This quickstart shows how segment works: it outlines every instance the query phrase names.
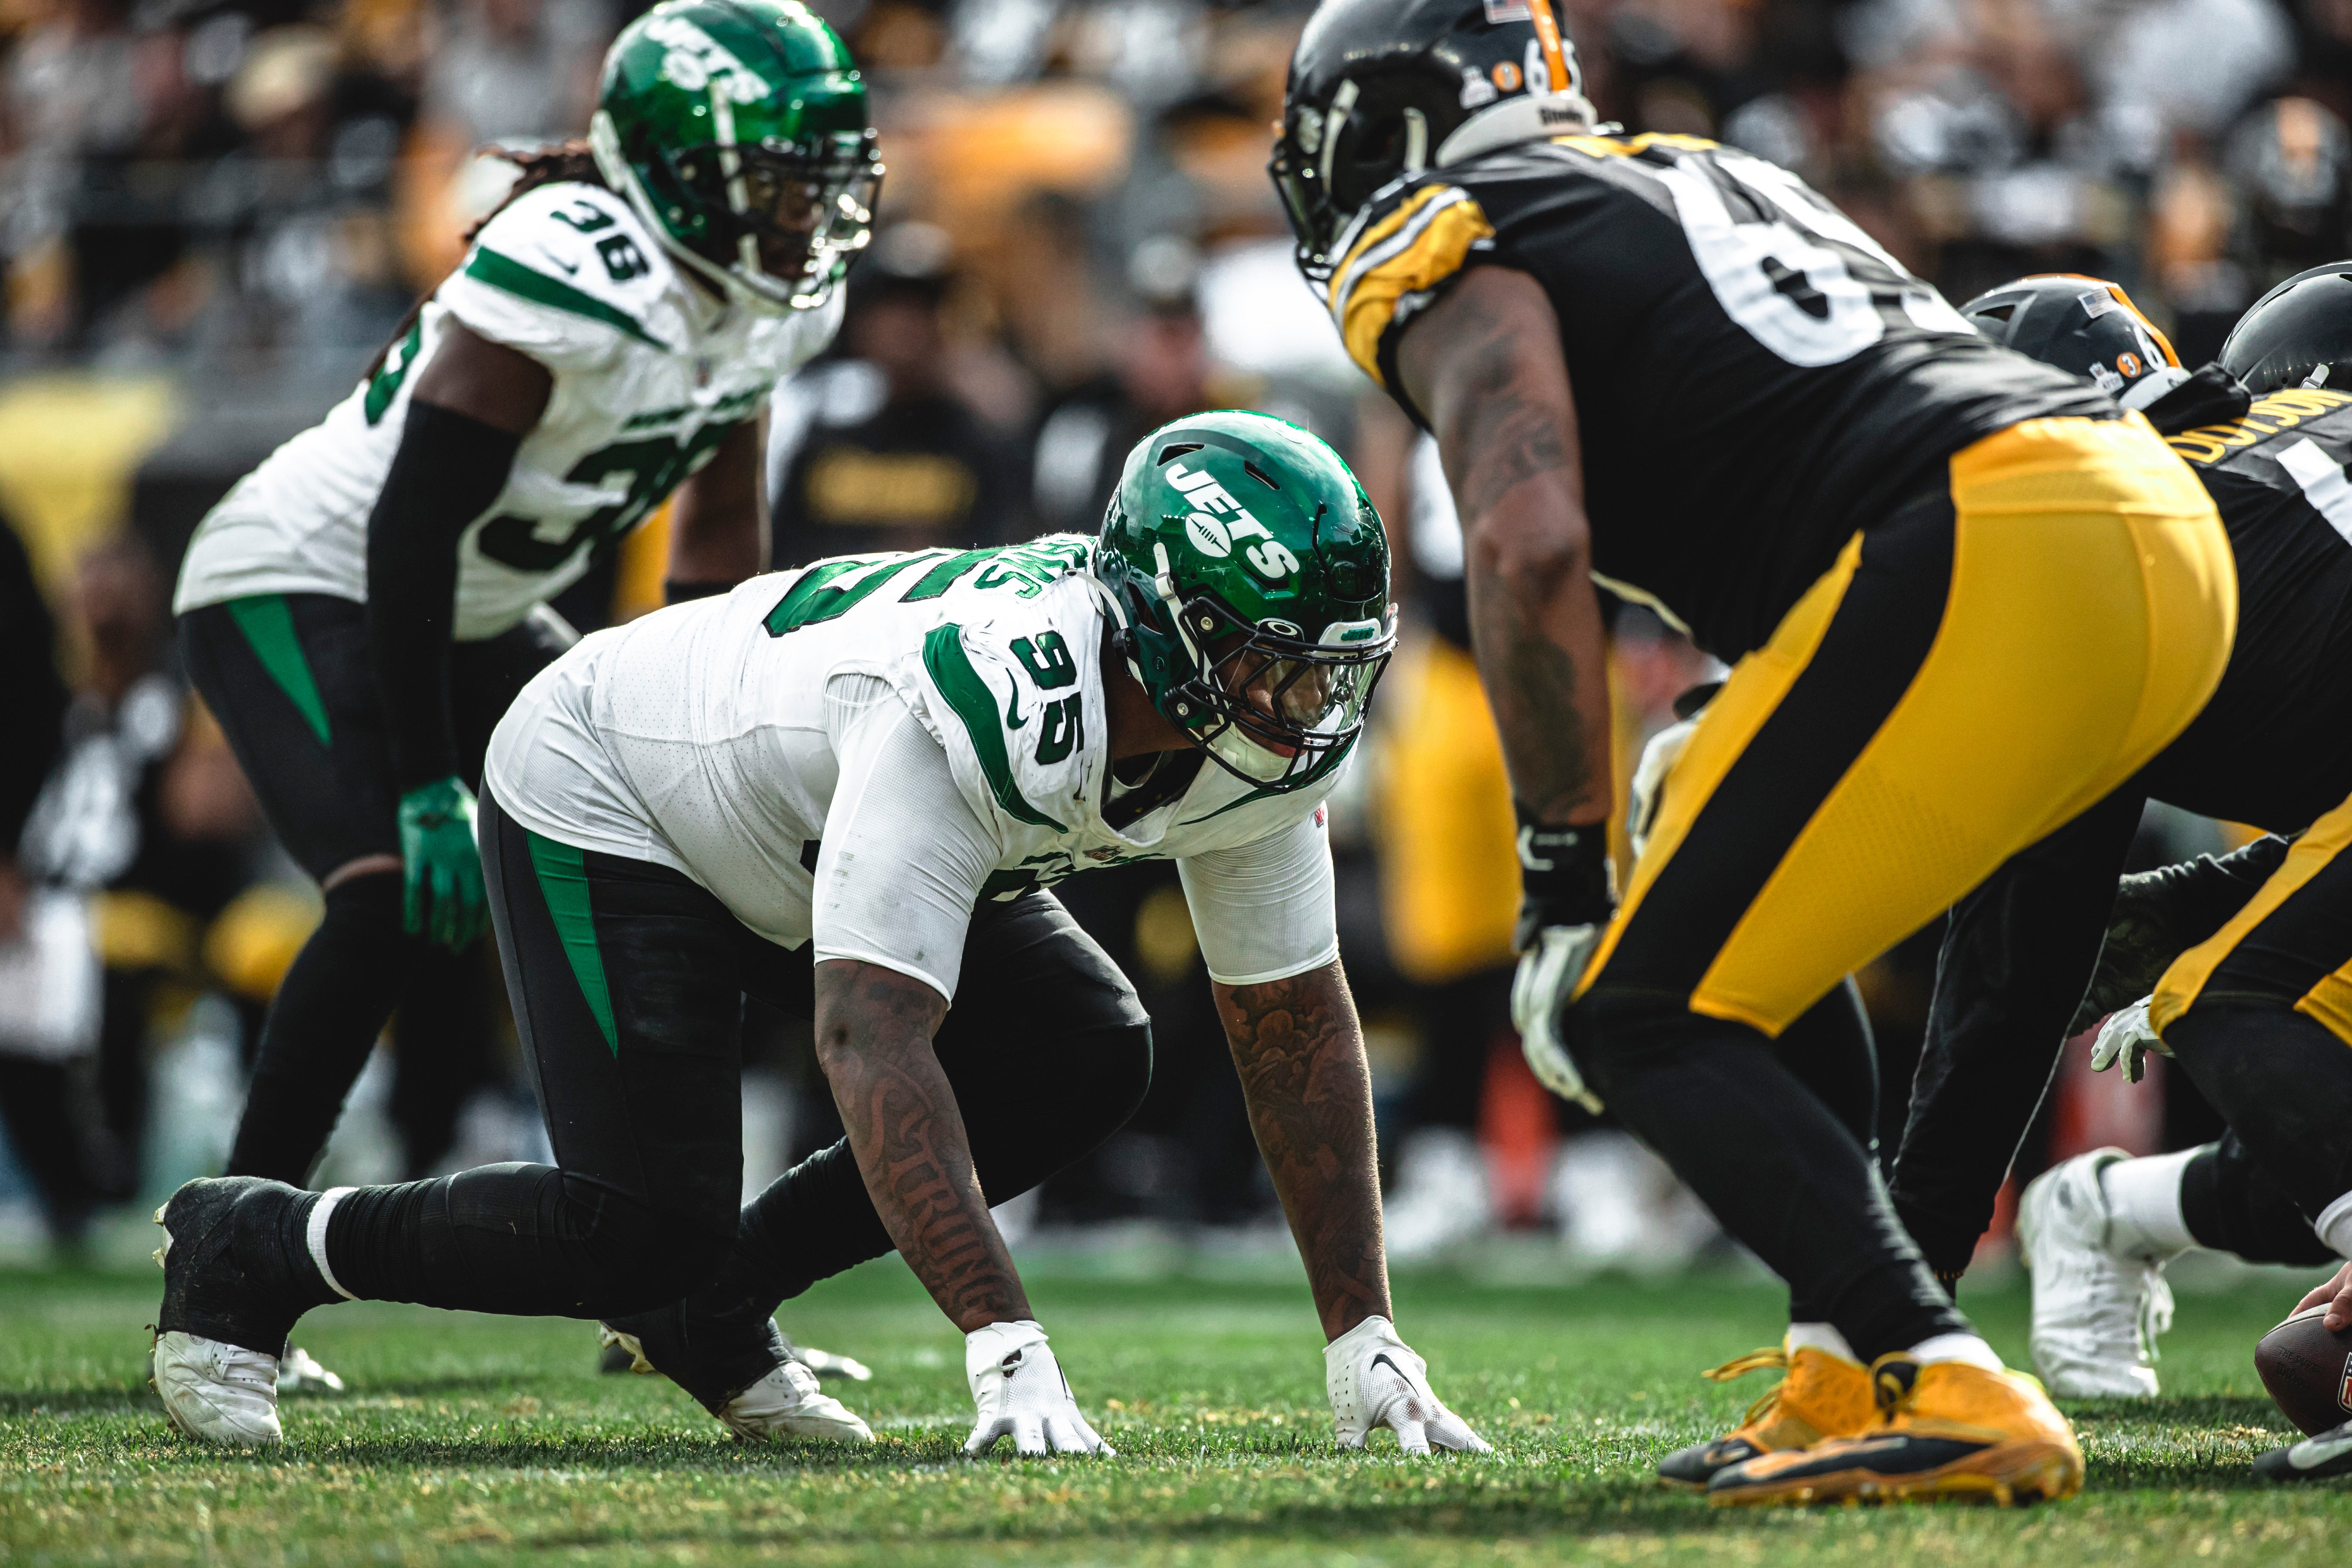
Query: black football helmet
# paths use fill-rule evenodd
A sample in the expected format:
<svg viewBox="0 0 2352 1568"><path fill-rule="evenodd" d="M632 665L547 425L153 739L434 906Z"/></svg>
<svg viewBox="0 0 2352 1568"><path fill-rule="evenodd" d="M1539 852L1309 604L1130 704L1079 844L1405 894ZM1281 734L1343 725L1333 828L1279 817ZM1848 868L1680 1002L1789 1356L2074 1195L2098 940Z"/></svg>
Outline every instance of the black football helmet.
<svg viewBox="0 0 2352 1568"><path fill-rule="evenodd" d="M2170 342L2120 286L2106 280L2078 274L2041 274L2022 278L1983 293L1959 307L1959 313L1984 336L2044 363L2089 379L2127 408L2142 408L2187 378Z"/></svg>
<svg viewBox="0 0 2352 1568"><path fill-rule="evenodd" d="M2288 387L2320 387L2352 393L2352 258L2304 271L2272 289L2242 317L2224 342L2220 362L2255 395Z"/></svg>
<svg viewBox="0 0 2352 1568"><path fill-rule="evenodd" d="M1572 46L1559 28L1550 0L1326 0L1308 19L1289 67L1283 128L1268 169L1295 228L1300 268L1318 284L1328 279L1349 226L1376 192L1398 178L1513 143L1596 129Z"/></svg>

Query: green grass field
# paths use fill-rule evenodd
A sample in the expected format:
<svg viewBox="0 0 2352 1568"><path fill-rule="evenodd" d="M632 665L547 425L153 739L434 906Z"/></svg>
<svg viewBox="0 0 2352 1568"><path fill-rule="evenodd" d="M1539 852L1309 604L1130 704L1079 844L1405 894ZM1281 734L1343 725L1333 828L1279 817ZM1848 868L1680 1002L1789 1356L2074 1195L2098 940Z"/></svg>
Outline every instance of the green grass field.
<svg viewBox="0 0 2352 1568"><path fill-rule="evenodd" d="M2248 1460L2288 1434L2252 1373L2249 1350L2284 1307L2277 1284L2185 1300L2163 1366L2174 1396L2153 1407L2076 1406L2091 1477L2077 1501L2011 1512L1968 1507L1731 1513L1653 1486L1655 1458L1733 1419L1769 1373L1718 1389L1695 1372L1775 1336L1782 1299L1750 1282L1509 1289L1410 1278L1398 1287L1401 1322L1449 1400L1497 1445L1491 1459L1402 1460L1384 1433L1370 1454L1341 1457L1331 1444L1317 1335L1302 1284L1107 1280L1035 1270L1032 1292L1083 1401L1121 1455L1116 1461L963 1460L955 1452L970 1417L957 1337L893 1259L813 1291L784 1314L796 1335L868 1360L877 1377L849 1395L882 1436L872 1450L742 1448L660 1378L599 1378L585 1326L361 1304L312 1314L299 1338L353 1384L345 1399L289 1401L285 1448L259 1458L202 1449L171 1433L142 1378L155 1275L0 1273L0 1548L9 1563L1591 1563L2284 1565L2352 1562L2352 1483L2268 1489L2252 1479ZM2022 1358L2024 1299L2011 1290L1972 1301L2003 1352Z"/></svg>

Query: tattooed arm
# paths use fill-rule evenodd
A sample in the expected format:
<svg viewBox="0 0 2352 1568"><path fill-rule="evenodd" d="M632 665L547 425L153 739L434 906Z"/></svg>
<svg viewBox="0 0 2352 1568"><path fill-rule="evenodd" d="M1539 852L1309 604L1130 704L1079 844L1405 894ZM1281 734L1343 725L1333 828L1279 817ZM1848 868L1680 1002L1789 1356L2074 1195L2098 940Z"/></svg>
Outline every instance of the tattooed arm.
<svg viewBox="0 0 2352 1568"><path fill-rule="evenodd" d="M1339 964L1336 962L1284 980L1237 986L1213 984L1216 1005L1226 1030L1255 1136L1307 1269L1313 1296L1327 1338L1338 1338L1371 1315L1392 1319L1383 1247L1370 1079L1360 1023Z"/></svg>
<svg viewBox="0 0 2352 1568"><path fill-rule="evenodd" d="M1608 697L1600 606L1592 585L1577 424L1553 310L1540 286L1524 273L1491 267L1475 269L1406 329L1396 356L1401 381L1433 426L1463 525L1473 639L1517 799L1538 822L1580 826L1603 821L1611 807Z"/></svg>
<svg viewBox="0 0 2352 1568"><path fill-rule="evenodd" d="M815 964L814 1045L875 1208L902 1256L950 1319L967 1333L994 1322L1030 1320L1034 1315L1005 1246L994 1225L975 1171L961 1112L930 1042L947 1010L947 1001L928 984L888 968L858 961L829 960Z"/></svg>

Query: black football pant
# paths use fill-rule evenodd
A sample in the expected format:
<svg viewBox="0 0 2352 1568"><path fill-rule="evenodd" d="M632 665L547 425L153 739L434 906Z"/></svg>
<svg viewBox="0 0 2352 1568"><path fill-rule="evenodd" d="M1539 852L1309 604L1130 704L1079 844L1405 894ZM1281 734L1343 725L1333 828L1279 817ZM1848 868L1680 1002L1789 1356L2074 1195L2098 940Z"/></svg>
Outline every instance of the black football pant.
<svg viewBox="0 0 2352 1568"><path fill-rule="evenodd" d="M1666 779L1648 845L1567 1020L1576 1058L1601 1098L1685 1179L1727 1229L1790 1283L1796 1314L1832 1324L1865 1361L1968 1326L1898 1222L1874 1158L1771 1047L1843 977L1942 912L2012 856L2115 792L2202 708L2226 662L2233 577L2212 503L2144 426L2051 418L2003 430L1952 456L1946 483L1926 488L1855 535L1759 648L1738 662Z"/></svg>
<svg viewBox="0 0 2352 1568"><path fill-rule="evenodd" d="M324 889L324 916L286 975L266 1017L228 1171L304 1184L330 1137L347 1095L395 1005L404 1007L394 1110L410 1142L411 1167L438 1158L464 1096L486 1079L488 1023L451 1005L478 996L478 952L454 955L403 931L403 878L396 869L332 880L337 870L368 856L399 858L398 796L368 656L364 605L326 595L260 595L198 608L180 618L181 643L190 677L222 727L281 844ZM545 609L499 637L453 646L450 688L461 769L476 784L491 731L519 690L575 639L562 620Z"/></svg>
<svg viewBox="0 0 2352 1568"><path fill-rule="evenodd" d="M892 1249L845 1139L802 1162L746 1206L740 1203L740 1012L747 993L795 1017L814 1014L813 949L783 950L751 932L710 893L672 869L559 845L517 826L486 790L479 802L484 868L510 997L557 1163L493 1165L429 1181L352 1191L332 1210L325 1245L335 1277L356 1296L503 1313L611 1318L666 1306L728 1274L737 1298L772 1307L822 1279ZM1151 1076L1150 1025L1126 979L1048 894L981 905L966 939L959 992L933 1043L963 1117L977 1173L992 1205L1026 1192L1103 1142L1139 1104Z"/></svg>

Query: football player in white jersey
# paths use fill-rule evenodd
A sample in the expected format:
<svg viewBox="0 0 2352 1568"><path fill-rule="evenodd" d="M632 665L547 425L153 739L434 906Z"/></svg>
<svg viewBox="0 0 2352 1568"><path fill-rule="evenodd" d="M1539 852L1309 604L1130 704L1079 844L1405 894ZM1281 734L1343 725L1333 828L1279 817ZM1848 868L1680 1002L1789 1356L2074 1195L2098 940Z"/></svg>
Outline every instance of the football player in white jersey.
<svg viewBox="0 0 2352 1568"><path fill-rule="evenodd" d="M671 0L629 26L609 52L591 142L521 157L518 184L356 391L238 484L196 531L175 595L188 668L252 779L278 837L325 890L325 918L290 969L265 1026L251 1093L228 1170L303 1183L401 987L433 945L463 949L486 923L472 795L491 727L523 684L574 638L547 605L674 491L671 597L722 593L762 567L759 415L774 383L828 344L840 321L839 279L866 237L879 169L861 79L835 34L799 5L773 0Z"/></svg>
<svg viewBox="0 0 2352 1568"><path fill-rule="evenodd" d="M191 1183L157 1214L167 1233L155 1380L183 1428L219 1443L276 1439L272 1354L303 1310L347 1298L595 1318L743 1436L864 1434L772 1342L772 1311L814 1281L896 1247L966 1337L975 1454L1009 1434L1023 1452L1098 1451L988 1212L1097 1145L1139 1103L1150 1079L1149 1025L1128 982L1043 889L1077 870L1149 857L1177 861L1260 1144L1300 1247L1326 1338L1327 1384L1342 1442L1388 1425L1408 1451L1486 1446L1440 1402L1391 1320L1363 1040L1339 964L1324 807L1394 641L1381 524L1337 454L1305 432L1263 416L1225 412L1165 426L1133 451L1098 538L1058 534L1009 549L839 558L588 637L530 684L493 738L479 816L484 866L511 994L559 1164L495 1166L431 1182L314 1194L252 1177ZM739 1211L739 992L808 1015L847 1133Z"/></svg>

